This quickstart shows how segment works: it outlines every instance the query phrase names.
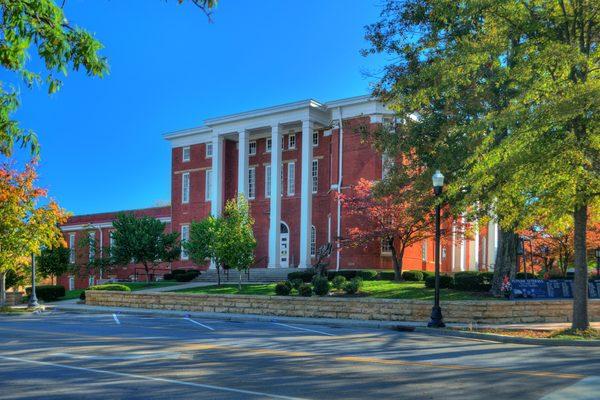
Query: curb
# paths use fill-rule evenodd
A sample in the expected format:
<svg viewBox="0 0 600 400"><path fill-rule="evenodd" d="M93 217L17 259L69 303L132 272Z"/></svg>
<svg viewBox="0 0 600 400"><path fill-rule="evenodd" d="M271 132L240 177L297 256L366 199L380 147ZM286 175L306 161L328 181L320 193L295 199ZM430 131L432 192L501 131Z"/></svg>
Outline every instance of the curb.
<svg viewBox="0 0 600 400"><path fill-rule="evenodd" d="M186 317L193 317L207 319L217 319L223 321L246 322L281 322L298 324L323 325L334 327L357 327L379 329L386 329L404 332L414 332L436 336L442 336L500 343L560 347L570 347L574 346L583 347L600 347L600 341L584 340L571 340L527 338L485 333L463 331L448 329L427 328L423 322L358 320L323 318L308 318L246 314L216 313L164 310L99 307L89 306L85 308L77 306L46 305L46 310L66 311L76 313L88 313L99 314L114 313L128 315L136 315L179 318ZM460 324L447 324L451 327L456 326L460 327Z"/></svg>

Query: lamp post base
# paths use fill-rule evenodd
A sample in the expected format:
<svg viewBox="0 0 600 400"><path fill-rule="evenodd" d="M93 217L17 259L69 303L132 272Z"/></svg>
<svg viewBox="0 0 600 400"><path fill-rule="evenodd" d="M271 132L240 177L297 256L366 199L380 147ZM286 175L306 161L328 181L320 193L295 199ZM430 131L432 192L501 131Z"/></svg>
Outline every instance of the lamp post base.
<svg viewBox="0 0 600 400"><path fill-rule="evenodd" d="M432 307L432 311L429 323L428 322L428 327L433 328L441 328L445 327L441 310L441 307L437 306Z"/></svg>

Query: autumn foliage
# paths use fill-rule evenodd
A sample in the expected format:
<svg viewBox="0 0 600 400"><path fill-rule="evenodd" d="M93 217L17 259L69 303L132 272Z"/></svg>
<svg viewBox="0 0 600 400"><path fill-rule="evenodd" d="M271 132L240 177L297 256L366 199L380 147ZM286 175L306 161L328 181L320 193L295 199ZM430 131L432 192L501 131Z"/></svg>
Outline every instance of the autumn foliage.
<svg viewBox="0 0 600 400"><path fill-rule="evenodd" d="M347 236L340 239L343 245L357 247L367 247L375 243L385 245L390 248L395 274L395 279L400 281L402 270L402 260L405 250L410 246L432 236L433 232L432 196L412 189L409 184L391 194L383 195L376 195L374 182L362 179L347 192L339 195L346 214L350 216L351 226L346 232Z"/></svg>

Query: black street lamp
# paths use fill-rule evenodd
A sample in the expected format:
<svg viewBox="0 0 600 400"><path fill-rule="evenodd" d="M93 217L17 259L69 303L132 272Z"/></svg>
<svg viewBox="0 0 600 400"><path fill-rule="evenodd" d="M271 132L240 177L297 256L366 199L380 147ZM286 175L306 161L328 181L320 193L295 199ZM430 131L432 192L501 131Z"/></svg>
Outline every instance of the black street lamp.
<svg viewBox="0 0 600 400"><path fill-rule="evenodd" d="M599 247L595 249L596 263L596 279L600 280L600 247Z"/></svg>
<svg viewBox="0 0 600 400"><path fill-rule="evenodd" d="M31 259L31 294L29 298L28 305L29 308L35 308L39 307L38 300L36 294L36 284L35 279L36 281L35 272L35 256L32 252Z"/></svg>
<svg viewBox="0 0 600 400"><path fill-rule="evenodd" d="M440 243L441 239L440 220L441 206L438 200L435 207L435 249L434 253L435 265L435 293L434 302L428 327L437 328L443 328L445 326L440 305ZM444 175L437 169L432 178L434 191L435 196L439 198L441 195L444 182Z"/></svg>

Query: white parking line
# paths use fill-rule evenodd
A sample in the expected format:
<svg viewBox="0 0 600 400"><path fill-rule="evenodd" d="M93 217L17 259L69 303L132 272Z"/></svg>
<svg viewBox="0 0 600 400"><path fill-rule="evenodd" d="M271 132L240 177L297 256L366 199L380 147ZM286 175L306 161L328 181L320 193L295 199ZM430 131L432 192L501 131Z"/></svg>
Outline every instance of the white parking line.
<svg viewBox="0 0 600 400"><path fill-rule="evenodd" d="M273 324L298 330L310 332L317 333L329 336L336 336L333 334L329 333L311 329L298 327L285 324L281 323L273 322Z"/></svg>
<svg viewBox="0 0 600 400"><path fill-rule="evenodd" d="M116 314L114 312L112 315L114 320L116 324L120 325L120 322Z"/></svg>
<svg viewBox="0 0 600 400"><path fill-rule="evenodd" d="M151 359L177 359L181 358L181 353L165 352L157 352L155 353L149 353L129 355L110 356L94 355L86 355L66 353L51 353L50 356L57 357L74 359L95 360L109 361L128 360Z"/></svg>
<svg viewBox="0 0 600 400"><path fill-rule="evenodd" d="M100 369L88 368L42 361L32 360L23 358L0 356L0 360L3 360L57 367L66 369L96 373L151 381L174 384L199 388L257 396L276 399L293 400L308 400L299 398L253 391L220 386L196 383L171 379L154 377L143 375L124 373Z"/></svg>
<svg viewBox="0 0 600 400"><path fill-rule="evenodd" d="M188 317L184 317L184 319L191 322L195 324L203 327L212 331L215 329L209 326L196 321Z"/></svg>

